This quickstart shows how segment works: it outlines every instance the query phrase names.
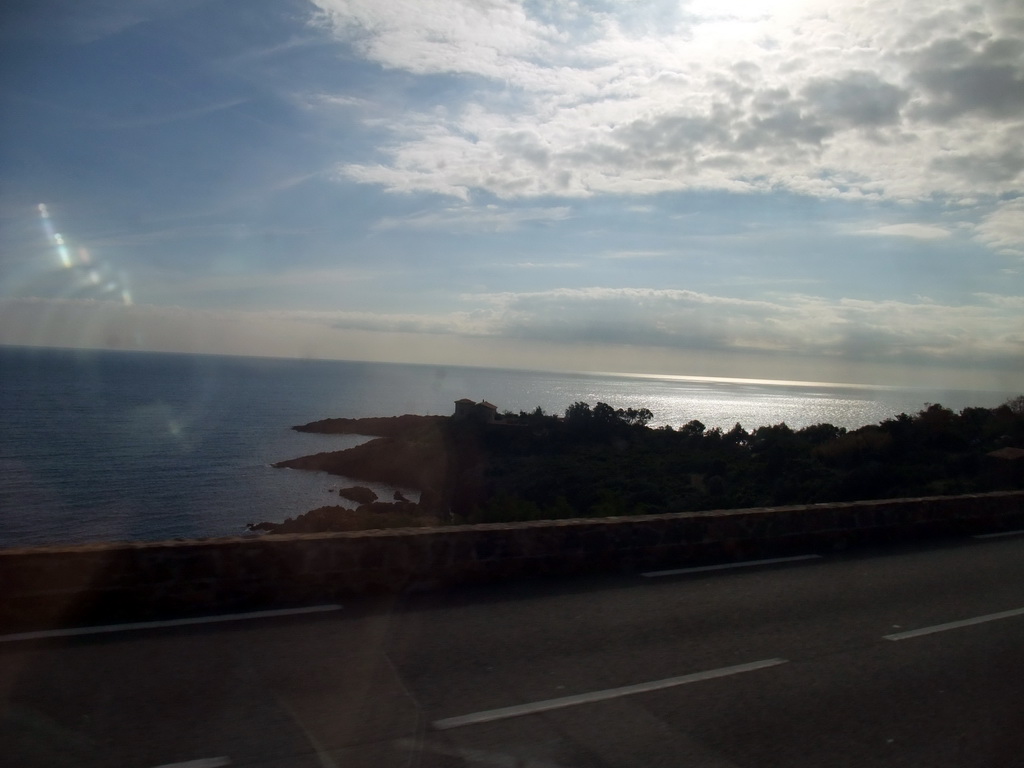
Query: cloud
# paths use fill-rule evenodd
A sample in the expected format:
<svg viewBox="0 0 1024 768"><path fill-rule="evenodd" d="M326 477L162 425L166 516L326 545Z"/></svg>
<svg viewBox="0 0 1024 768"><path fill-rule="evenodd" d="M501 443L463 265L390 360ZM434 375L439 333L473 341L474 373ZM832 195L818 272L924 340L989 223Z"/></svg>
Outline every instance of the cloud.
<svg viewBox="0 0 1024 768"><path fill-rule="evenodd" d="M332 287L339 288L376 279L381 274L373 269L339 268L324 269L292 269L281 272L260 272L244 270L233 270L225 273L179 274L166 270L155 270L147 275L150 283L157 282L156 286L150 285L147 292L154 295L159 294L170 296L194 296L206 294L239 294L257 292L277 292L290 288L302 288L306 289Z"/></svg>
<svg viewBox="0 0 1024 768"><path fill-rule="evenodd" d="M1018 39L982 37L972 35L961 38L945 37L931 43L915 54L911 76L922 88L927 101L917 108L918 113L939 121L949 121L973 112L995 119L1024 117L1024 42Z"/></svg>
<svg viewBox="0 0 1024 768"><path fill-rule="evenodd" d="M1005 309L1009 311L1015 311L1020 313L1024 313L1024 297L1020 296L1010 296L987 293L978 293L974 295L980 300L988 304Z"/></svg>
<svg viewBox="0 0 1024 768"><path fill-rule="evenodd" d="M471 0L392 0L386 3L363 0L321 0L315 4L321 9L317 21L348 39L368 58L391 68L406 70L418 74L445 72L476 74L503 79L509 66L524 66L530 55L538 52L546 33L544 25L530 19L519 3L497 0L482 3Z"/></svg>
<svg viewBox="0 0 1024 768"><path fill-rule="evenodd" d="M660 259L674 255L673 251L665 250L618 250L614 251L609 251L601 254L602 258L613 260L651 260Z"/></svg>
<svg viewBox="0 0 1024 768"><path fill-rule="evenodd" d="M853 299L832 300L805 294L785 294L769 300L748 300L684 290L622 288L561 289L530 293L499 293L473 297L490 305L487 310L465 316L479 333L550 342L573 343L605 343L667 347L673 349L792 354L853 361L891 361L960 364L971 362L1013 369L1024 354L1024 332L1018 307L1010 298L980 294L976 303L956 306L927 301L906 302Z"/></svg>
<svg viewBox="0 0 1024 768"><path fill-rule="evenodd" d="M414 229L431 230L507 232L517 230L528 224L542 224L565 220L571 216L571 208L567 206L512 208L499 207L495 205L476 206L467 204L419 213L402 217L385 217L377 221L375 225L378 229Z"/></svg>
<svg viewBox="0 0 1024 768"><path fill-rule="evenodd" d="M327 325L335 329L381 332L394 332L428 334L476 334L480 329L468 313L451 313L447 315L439 315L361 312L326 312L322 313L286 312L281 315L290 319Z"/></svg>
<svg viewBox="0 0 1024 768"><path fill-rule="evenodd" d="M984 150L972 152L954 151L944 151L933 158L930 165L932 169L972 181L982 185L991 184L1010 184L1020 177L1024 167L1024 152L1017 146L998 149L994 152Z"/></svg>
<svg viewBox="0 0 1024 768"><path fill-rule="evenodd" d="M545 269L578 269L584 265L580 262L519 262L505 265L503 265L511 268L528 270Z"/></svg>
<svg viewBox="0 0 1024 768"><path fill-rule="evenodd" d="M870 229L857 230L856 234L882 236L893 236L924 240L936 240L949 238L950 232L946 229L930 225L914 223L905 223L901 224L886 225Z"/></svg>
<svg viewBox="0 0 1024 768"><path fill-rule="evenodd" d="M624 4L587 10L583 6L459 0L378 3L374 0L318 0L318 23L373 63L419 76L453 75L461 78L457 97L430 111L383 124L379 163L349 162L338 168L341 176L398 192L425 191L467 199L478 190L506 199L548 196L585 197L600 194L650 194L678 190L772 191L782 189L813 196L909 201L938 197L955 201L1006 194L1019 188L1024 167L1017 138L1024 127L1024 56L1020 55L1021 5L991 0L967 7L953 0L869 0L864 3L798 2L757 6L755 13L742 3L690 4L672 11L667 4Z"/></svg>
<svg viewBox="0 0 1024 768"><path fill-rule="evenodd" d="M101 121L97 127L112 129L135 128L160 125L187 120L230 109L247 102L246 98L234 98L185 109L179 109L157 115L150 115L121 120L112 120L108 119Z"/></svg>
<svg viewBox="0 0 1024 768"><path fill-rule="evenodd" d="M226 66L239 67L243 66L250 67L254 64L298 50L319 46L324 43L318 37L308 34L303 36L294 36L282 42L276 42L272 44L254 47L239 53L229 55L218 59L219 63Z"/></svg>
<svg viewBox="0 0 1024 768"><path fill-rule="evenodd" d="M900 112L910 97L906 90L880 80L877 75L869 72L850 72L838 78L825 78L813 79L803 88L803 94L811 108L816 110L822 117L838 125L863 128L874 128L896 124L900 119Z"/></svg>
<svg viewBox="0 0 1024 768"><path fill-rule="evenodd" d="M1001 252L1009 255L1024 256L1024 198L1017 198L1000 205L979 224L976 229L976 237L989 246Z"/></svg>
<svg viewBox="0 0 1024 768"><path fill-rule="evenodd" d="M345 108L364 107L371 103L367 100L362 98L351 96L316 93L298 97L299 104L312 108L320 106L327 106Z"/></svg>

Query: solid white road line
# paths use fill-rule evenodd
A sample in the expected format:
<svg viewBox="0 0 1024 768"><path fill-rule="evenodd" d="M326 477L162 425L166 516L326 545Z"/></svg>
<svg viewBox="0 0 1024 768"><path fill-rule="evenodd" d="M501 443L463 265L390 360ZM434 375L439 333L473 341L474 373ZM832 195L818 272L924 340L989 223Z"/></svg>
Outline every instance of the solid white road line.
<svg viewBox="0 0 1024 768"><path fill-rule="evenodd" d="M734 675L766 668L786 663L786 659L774 658L675 677L616 688L597 691L474 713L435 721L432 726L439 731L474 724L484 723L563 708L679 686L695 682Z"/></svg>
<svg viewBox="0 0 1024 768"><path fill-rule="evenodd" d="M815 559L821 559L821 555L812 554L806 555L738 562L707 566L647 572L641 573L642 576L649 578L721 570L800 561Z"/></svg>
<svg viewBox="0 0 1024 768"><path fill-rule="evenodd" d="M206 758L195 760L157 766L155 768L220 768L231 764L230 758L224 757L217 757L215 758Z"/></svg>
<svg viewBox="0 0 1024 768"><path fill-rule="evenodd" d="M233 614L225 614L181 619L93 626L37 631L0 635L0 642L8 642L121 632L139 630L248 620L319 613L340 610L342 605L331 604L309 607L271 610Z"/></svg>
<svg viewBox="0 0 1024 768"><path fill-rule="evenodd" d="M898 641L979 624L1024 615L1024 608L1010 610L976 617L922 628L883 636L883 639Z"/></svg>
<svg viewBox="0 0 1024 768"><path fill-rule="evenodd" d="M974 535L973 538L978 539L988 539L1006 537L1024 535L1024 530L1014 530L1010 531L1000 532L986 534Z"/></svg>

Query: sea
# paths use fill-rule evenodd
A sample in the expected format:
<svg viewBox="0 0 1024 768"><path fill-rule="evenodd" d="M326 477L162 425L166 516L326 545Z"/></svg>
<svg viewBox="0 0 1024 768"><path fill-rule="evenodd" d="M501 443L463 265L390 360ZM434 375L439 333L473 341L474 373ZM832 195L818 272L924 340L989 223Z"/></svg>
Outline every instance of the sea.
<svg viewBox="0 0 1024 768"><path fill-rule="evenodd" d="M300 433L290 427L325 418L452 413L457 399L487 400L503 410L560 413L576 401L649 409L655 416L650 426L681 425L693 420L728 430L737 422L747 429L783 422L794 428L825 422L853 429L938 402L957 411L968 406L993 407L1020 393L957 391L691 377L547 372L446 366L152 353L0 347L0 548L106 541L137 541L249 535L246 523L284 520L325 504L348 504L331 492L353 482L327 474L273 468L273 462L323 451L343 450L368 438ZM361 481L387 498L396 490Z"/></svg>

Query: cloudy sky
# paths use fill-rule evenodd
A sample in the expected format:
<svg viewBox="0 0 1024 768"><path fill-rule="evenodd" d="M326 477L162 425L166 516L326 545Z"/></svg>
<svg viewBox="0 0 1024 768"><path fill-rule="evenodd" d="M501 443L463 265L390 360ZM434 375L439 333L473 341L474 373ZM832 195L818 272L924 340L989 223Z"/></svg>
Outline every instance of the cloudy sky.
<svg viewBox="0 0 1024 768"><path fill-rule="evenodd" d="M5 4L0 21L0 343L103 347L879 383L940 383L1012 391L1024 389L1024 9L1019 0L593 0L250 0L40 0Z"/></svg>

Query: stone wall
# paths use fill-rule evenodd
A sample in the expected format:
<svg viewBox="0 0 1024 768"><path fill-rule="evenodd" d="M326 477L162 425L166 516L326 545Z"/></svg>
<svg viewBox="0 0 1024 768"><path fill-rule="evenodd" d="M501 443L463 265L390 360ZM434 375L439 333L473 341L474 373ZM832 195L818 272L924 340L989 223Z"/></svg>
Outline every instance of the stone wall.
<svg viewBox="0 0 1024 768"><path fill-rule="evenodd" d="M0 550L0 631L97 622L131 621L329 602L351 595L513 578L605 572L626 572L839 549L854 546L1024 528L1024 491L970 495L628 517L415 529L163 542L148 542Z"/></svg>

